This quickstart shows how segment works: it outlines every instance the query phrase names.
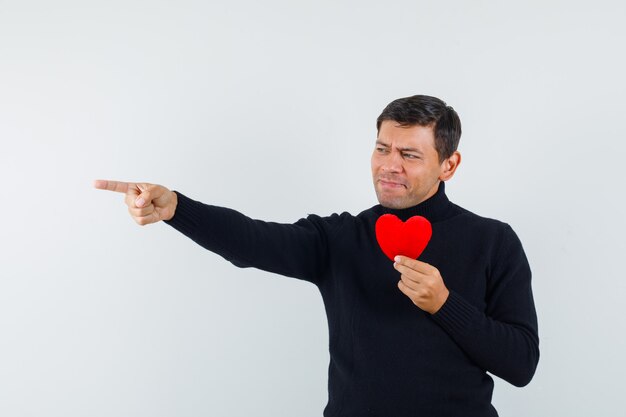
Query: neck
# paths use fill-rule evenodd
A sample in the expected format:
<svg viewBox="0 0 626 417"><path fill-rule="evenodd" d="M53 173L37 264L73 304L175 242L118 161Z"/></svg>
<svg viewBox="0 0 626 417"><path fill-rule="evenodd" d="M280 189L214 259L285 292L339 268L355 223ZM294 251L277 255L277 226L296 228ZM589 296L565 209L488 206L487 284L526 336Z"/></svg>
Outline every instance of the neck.
<svg viewBox="0 0 626 417"><path fill-rule="evenodd" d="M427 199L413 206L399 209L386 207L379 204L373 208L381 215L384 214L394 214L403 221L405 221L409 218L417 215L425 217L430 221L433 222L445 219L449 211L451 204L445 193L445 182L441 181L435 194Z"/></svg>

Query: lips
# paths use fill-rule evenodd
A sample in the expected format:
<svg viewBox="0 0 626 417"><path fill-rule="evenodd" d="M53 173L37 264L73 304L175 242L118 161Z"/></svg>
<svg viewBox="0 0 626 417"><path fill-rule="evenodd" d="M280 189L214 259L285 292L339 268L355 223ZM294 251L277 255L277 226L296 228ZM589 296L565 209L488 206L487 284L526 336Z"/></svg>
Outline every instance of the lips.
<svg viewBox="0 0 626 417"><path fill-rule="evenodd" d="M384 179L380 178L379 181L380 182L382 186L393 187L397 188L400 187L406 187L403 183L399 183L397 182Z"/></svg>

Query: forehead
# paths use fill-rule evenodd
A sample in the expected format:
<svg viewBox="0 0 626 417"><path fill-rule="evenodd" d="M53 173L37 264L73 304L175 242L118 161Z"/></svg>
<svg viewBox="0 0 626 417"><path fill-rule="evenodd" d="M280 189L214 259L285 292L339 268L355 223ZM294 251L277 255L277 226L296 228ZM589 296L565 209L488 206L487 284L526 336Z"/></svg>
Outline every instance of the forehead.
<svg viewBox="0 0 626 417"><path fill-rule="evenodd" d="M393 147L413 147L424 151L435 150L434 131L433 126L424 126L418 125L406 126L402 126L395 121L387 120L382 122L377 137L377 143Z"/></svg>

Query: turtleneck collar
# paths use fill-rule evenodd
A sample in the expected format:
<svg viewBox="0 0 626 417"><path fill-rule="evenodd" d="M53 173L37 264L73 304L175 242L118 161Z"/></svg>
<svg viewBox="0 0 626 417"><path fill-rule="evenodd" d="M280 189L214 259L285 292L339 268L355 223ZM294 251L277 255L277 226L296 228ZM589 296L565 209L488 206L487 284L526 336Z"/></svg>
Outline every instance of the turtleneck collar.
<svg viewBox="0 0 626 417"><path fill-rule="evenodd" d="M407 208L397 209L386 207L379 204L373 207L373 209L378 215L387 214L394 214L403 221L405 221L409 218L417 215L425 217L431 222L435 222L447 218L449 212L452 204L447 197L445 193L445 182L441 180L437 192L432 196L426 200L416 205Z"/></svg>

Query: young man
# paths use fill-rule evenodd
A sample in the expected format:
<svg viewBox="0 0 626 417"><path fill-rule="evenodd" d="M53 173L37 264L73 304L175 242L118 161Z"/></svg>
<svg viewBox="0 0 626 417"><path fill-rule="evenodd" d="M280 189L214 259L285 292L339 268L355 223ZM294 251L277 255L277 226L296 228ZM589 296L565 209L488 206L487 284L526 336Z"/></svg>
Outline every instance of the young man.
<svg viewBox="0 0 626 417"><path fill-rule="evenodd" d="M519 387L530 383L539 359L537 321L531 286L531 271L520 241L509 224L479 216L447 200L444 183L453 176L462 158L457 150L462 127L455 111L436 97L414 96L392 101L377 119L378 136L371 161L373 182L379 203L355 216L345 212L323 217L314 214L288 225L252 219L232 209L204 204L160 185L97 181L95 187L125 193L130 215L141 225L162 221L239 267L253 267L312 282L320 289L329 323L329 398L324 417L391 416L450 416L477 417L498 416L491 402L493 382L487 371ZM392 263L381 250L375 235L375 223L382 214L394 214L403 221L417 215L426 217L432 224L432 238L418 260L400 256Z"/></svg>

